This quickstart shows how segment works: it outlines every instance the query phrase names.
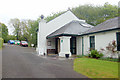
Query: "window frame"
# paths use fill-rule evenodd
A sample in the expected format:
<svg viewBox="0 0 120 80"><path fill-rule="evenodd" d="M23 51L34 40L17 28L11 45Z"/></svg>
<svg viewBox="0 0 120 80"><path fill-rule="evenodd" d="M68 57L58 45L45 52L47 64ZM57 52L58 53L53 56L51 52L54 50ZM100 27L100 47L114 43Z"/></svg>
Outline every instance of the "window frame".
<svg viewBox="0 0 120 80"><path fill-rule="evenodd" d="M47 44L49 46L51 46L51 41L48 41Z"/></svg>
<svg viewBox="0 0 120 80"><path fill-rule="evenodd" d="M95 36L91 36L89 37L90 41L90 50L95 50Z"/></svg>
<svg viewBox="0 0 120 80"><path fill-rule="evenodd" d="M117 51L120 51L120 32L118 32L116 33L116 37L117 47Z"/></svg>

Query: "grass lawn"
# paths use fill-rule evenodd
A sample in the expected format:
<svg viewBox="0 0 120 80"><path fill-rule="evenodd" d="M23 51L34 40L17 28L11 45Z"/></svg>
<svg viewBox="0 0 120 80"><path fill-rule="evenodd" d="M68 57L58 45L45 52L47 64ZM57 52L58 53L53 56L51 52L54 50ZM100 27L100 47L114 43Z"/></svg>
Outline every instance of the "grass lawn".
<svg viewBox="0 0 120 80"><path fill-rule="evenodd" d="M74 61L74 70L77 72L87 76L87 77L92 78L118 78L118 62L105 61L101 60L94 59L88 58L76 58Z"/></svg>

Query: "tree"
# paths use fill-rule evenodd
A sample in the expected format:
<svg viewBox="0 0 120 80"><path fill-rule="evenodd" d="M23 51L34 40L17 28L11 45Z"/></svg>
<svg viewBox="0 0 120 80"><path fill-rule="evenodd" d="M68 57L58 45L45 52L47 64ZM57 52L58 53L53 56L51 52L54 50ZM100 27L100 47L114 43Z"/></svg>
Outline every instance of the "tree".
<svg viewBox="0 0 120 80"><path fill-rule="evenodd" d="M108 3L106 3L102 6L94 6L90 4L85 5L81 5L77 7L71 9L72 12L80 19L86 20L86 22L94 26L95 26L107 20L108 19L115 17L119 16L118 15L118 7L116 5L112 5ZM49 16L48 16L45 18L47 21L48 22L53 19L57 17L66 11L62 11L62 12L55 13Z"/></svg>
<svg viewBox="0 0 120 80"><path fill-rule="evenodd" d="M36 32L38 28L38 21L30 20L23 20L22 19L21 23L20 27L21 25L22 36L22 40L25 40L29 42L29 44L35 44L36 47L37 43L37 32Z"/></svg>
<svg viewBox="0 0 120 80"><path fill-rule="evenodd" d="M92 25L96 26L96 25L101 23L108 19L115 17L119 16L118 15L118 7L114 5L110 5L109 3L105 3L104 6L100 6L86 5L80 5L79 7L73 8L72 7L72 11L79 19L83 19L87 21L86 22Z"/></svg>
<svg viewBox="0 0 120 80"><path fill-rule="evenodd" d="M2 26L0 22L0 39L2 36Z"/></svg>
<svg viewBox="0 0 120 80"><path fill-rule="evenodd" d="M62 12L53 13L46 17L45 19L48 23L51 19L52 20L65 12L66 11L62 11ZM37 19L38 22L39 20L40 22L41 16Z"/></svg>
<svg viewBox="0 0 120 80"><path fill-rule="evenodd" d="M103 11L104 17L109 19L110 18L117 17L118 15L118 6L116 6L112 5L107 2L106 2L103 7Z"/></svg>
<svg viewBox="0 0 120 80"><path fill-rule="evenodd" d="M14 28L14 36L17 36L17 39L22 40L24 40L28 41L29 44L35 44L36 47L37 43L37 32L36 32L38 28L38 20L34 21L35 20L20 20L16 18L15 19L11 19L10 22L10 23Z"/></svg>
<svg viewBox="0 0 120 80"><path fill-rule="evenodd" d="M14 31L14 35L18 36L17 37L17 41L19 39L21 34L20 21L19 19L15 18L16 19L12 19L11 18L10 23L14 28L15 30Z"/></svg>
<svg viewBox="0 0 120 80"><path fill-rule="evenodd" d="M34 43L36 47L37 45L37 32L36 32L38 28L39 24L38 26L38 21L33 21L32 25L31 26L30 30L31 34L30 32L31 36L31 41L30 41L33 45Z"/></svg>
<svg viewBox="0 0 120 80"><path fill-rule="evenodd" d="M6 42L7 41L8 42L10 40L16 40L16 36L14 35L8 35L7 38Z"/></svg>
<svg viewBox="0 0 120 80"><path fill-rule="evenodd" d="M3 33L1 34L3 39L4 39L4 42L7 42L8 30L7 26L5 24L1 23L0 24L0 29L1 27L2 31L0 31L0 33Z"/></svg>

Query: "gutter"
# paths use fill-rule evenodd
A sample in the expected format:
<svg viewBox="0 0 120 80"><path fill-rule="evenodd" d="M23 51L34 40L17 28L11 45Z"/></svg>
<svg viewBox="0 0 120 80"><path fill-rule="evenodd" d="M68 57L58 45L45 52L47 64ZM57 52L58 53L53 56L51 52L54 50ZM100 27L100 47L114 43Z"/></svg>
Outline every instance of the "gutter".
<svg viewBox="0 0 120 80"><path fill-rule="evenodd" d="M48 37L48 36L45 38L49 39L47 38L52 38L62 36L78 36L78 34L60 34L58 35L52 36Z"/></svg>
<svg viewBox="0 0 120 80"><path fill-rule="evenodd" d="M95 32L85 33L78 35L81 36L92 34L104 32L115 30L120 30L120 28L116 28L112 29L106 30Z"/></svg>
<svg viewBox="0 0 120 80"><path fill-rule="evenodd" d="M51 38L62 36L81 36L93 34L98 33L110 31L115 30L120 30L120 28L116 28L112 29L106 30L101 31L88 33L78 34L61 34L48 37L47 35L46 39Z"/></svg>

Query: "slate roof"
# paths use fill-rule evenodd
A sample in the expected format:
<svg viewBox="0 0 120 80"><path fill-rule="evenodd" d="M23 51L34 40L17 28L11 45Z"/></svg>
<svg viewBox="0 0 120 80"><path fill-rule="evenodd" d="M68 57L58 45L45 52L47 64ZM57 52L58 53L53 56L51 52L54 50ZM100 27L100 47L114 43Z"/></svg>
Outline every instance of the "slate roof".
<svg viewBox="0 0 120 80"><path fill-rule="evenodd" d="M88 34L98 32L106 31L116 29L120 29L120 19L119 21L120 18L117 17L107 20L104 22L100 24L99 24L96 26L84 32L83 34ZM118 25L118 23L119 23L119 24Z"/></svg>
<svg viewBox="0 0 120 80"><path fill-rule="evenodd" d="M76 21L75 20L70 22L70 23L67 24L62 27L49 35L46 37L49 38L59 36L69 35L69 36L73 35L77 36L80 35L78 36L83 35L85 35L95 33L106 31L117 29L120 29L120 18L118 17L117 17L110 19L105 21L105 22L102 23L97 25L97 26L94 27L84 22Z"/></svg>
<svg viewBox="0 0 120 80"><path fill-rule="evenodd" d="M94 27L86 23L81 21L74 20L69 23L60 28L54 32L47 36L47 38L56 37L56 36L69 35L75 35L76 36L81 34L86 31L92 27Z"/></svg>

